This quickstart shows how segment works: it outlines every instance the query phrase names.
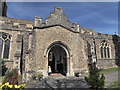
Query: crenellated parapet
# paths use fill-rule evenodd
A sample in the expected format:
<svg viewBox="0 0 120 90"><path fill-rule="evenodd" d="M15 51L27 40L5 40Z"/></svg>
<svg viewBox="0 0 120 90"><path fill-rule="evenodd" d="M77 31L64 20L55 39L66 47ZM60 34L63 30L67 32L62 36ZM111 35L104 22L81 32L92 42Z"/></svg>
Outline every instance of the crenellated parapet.
<svg viewBox="0 0 120 90"><path fill-rule="evenodd" d="M46 17L46 18L45 22L43 22L41 17L36 16L34 19L34 28L41 28L53 26L58 26L56 25L62 26L74 32L79 32L79 25L77 23L73 23L71 27L70 22L71 21L67 20L67 19L61 8L55 8L53 12L50 13L50 16Z"/></svg>
<svg viewBox="0 0 120 90"><path fill-rule="evenodd" d="M89 37L87 38L91 37L92 39L94 31L93 29L89 29L84 27L80 27L80 34L85 38Z"/></svg>
<svg viewBox="0 0 120 90"><path fill-rule="evenodd" d="M0 28L4 30L8 30L21 31L31 31L33 27L33 22L29 20L18 19L5 17L0 17Z"/></svg>
<svg viewBox="0 0 120 90"><path fill-rule="evenodd" d="M113 39L113 35L100 33L95 32L95 35L94 35L96 39L111 39L109 40Z"/></svg>

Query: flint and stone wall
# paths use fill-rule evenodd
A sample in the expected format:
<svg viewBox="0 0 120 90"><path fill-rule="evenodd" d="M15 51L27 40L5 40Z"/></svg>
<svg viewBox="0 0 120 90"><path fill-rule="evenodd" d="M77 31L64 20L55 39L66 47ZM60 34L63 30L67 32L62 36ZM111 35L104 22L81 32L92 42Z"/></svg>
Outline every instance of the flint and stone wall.
<svg viewBox="0 0 120 90"><path fill-rule="evenodd" d="M74 73L78 72L82 73L83 70L84 74L88 69L88 64L92 62L92 60L97 61L97 64L99 68L106 68L119 66L120 56L120 37L116 35L112 35L97 33L92 29L88 29L83 27L79 27L78 23L73 23L71 27L70 22L71 21L67 20L67 19L61 8L55 8L53 12L51 12L49 17L47 17L45 22L42 21L42 18L38 17L35 17L34 24L33 21L27 20L17 19L5 17L0 17L0 32L4 32L9 34L13 37L11 37L10 46L10 53L9 58L6 62L7 67L12 69L15 63L13 62L16 60L15 57L17 49L17 39L20 34L22 38L20 39L22 40L20 45L22 45L21 48L21 52L20 54L22 67L20 67L24 74L24 75L31 74L31 76L34 72L41 73L45 76L47 76L48 68L48 60L47 51L49 46L55 42L60 42L64 43L67 47L68 48L67 52L70 53L67 55L67 59L68 63L67 65L68 71L67 76L74 76ZM110 57L109 59L101 58L100 47L101 43L104 39L105 40L109 43L110 47Z"/></svg>
<svg viewBox="0 0 120 90"><path fill-rule="evenodd" d="M27 35L24 33L28 33L31 32L32 28L32 21L19 19L4 17L0 17L0 32L4 32L10 35L11 35L10 45L9 58L5 60L6 62L7 67L11 69L13 69L15 63L13 62L17 59L15 59L15 55L17 51L17 46L18 48L17 43L17 39L18 35L23 35L24 37L23 38ZM28 45L24 45L24 49L26 46ZM26 49L23 50L26 51ZM23 57L25 55L24 53ZM24 41L26 40L25 38Z"/></svg>

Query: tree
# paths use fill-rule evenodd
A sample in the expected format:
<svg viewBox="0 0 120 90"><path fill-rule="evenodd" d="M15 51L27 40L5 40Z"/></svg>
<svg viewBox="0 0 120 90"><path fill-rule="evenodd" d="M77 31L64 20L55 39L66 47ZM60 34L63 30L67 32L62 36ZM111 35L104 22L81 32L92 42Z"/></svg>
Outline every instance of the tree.
<svg viewBox="0 0 120 90"><path fill-rule="evenodd" d="M96 67L96 63L95 62L93 63L92 64L89 69L89 76L87 77L85 77L85 79L89 86L90 85L92 86L90 87L96 89L99 88L104 88L105 78L103 74L101 76L99 73L100 70Z"/></svg>

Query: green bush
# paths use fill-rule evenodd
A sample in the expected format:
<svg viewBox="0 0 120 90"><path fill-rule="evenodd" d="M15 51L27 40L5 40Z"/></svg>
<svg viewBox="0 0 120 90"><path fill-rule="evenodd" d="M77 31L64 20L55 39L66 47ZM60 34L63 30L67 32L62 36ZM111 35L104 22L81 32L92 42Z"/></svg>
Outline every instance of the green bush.
<svg viewBox="0 0 120 90"><path fill-rule="evenodd" d="M38 74L37 76L39 80L43 78L43 75L42 74Z"/></svg>
<svg viewBox="0 0 120 90"><path fill-rule="evenodd" d="M36 76L37 77L34 73L32 76L33 81L34 80L36 80Z"/></svg>
<svg viewBox="0 0 120 90"><path fill-rule="evenodd" d="M44 77L43 76L42 74L33 74L32 77L33 80L38 80L36 79L40 80Z"/></svg>
<svg viewBox="0 0 120 90"><path fill-rule="evenodd" d="M99 74L99 70L96 66L96 63L95 62L90 66L89 71L89 76L87 77L85 77L86 82L90 85L91 85L91 88L95 89L100 88L104 88L105 78L103 74L100 76Z"/></svg>
<svg viewBox="0 0 120 90"><path fill-rule="evenodd" d="M18 75L18 82L21 83L22 83L22 75Z"/></svg>
<svg viewBox="0 0 120 90"><path fill-rule="evenodd" d="M4 76L6 72L8 69L5 64L4 60L0 59L0 72L2 72L0 76Z"/></svg>
<svg viewBox="0 0 120 90"><path fill-rule="evenodd" d="M7 82L9 82L11 84L15 85L16 84L17 86L18 82L18 70L17 69L13 69L13 70L6 71L8 72L6 73L4 79L3 80L3 84Z"/></svg>

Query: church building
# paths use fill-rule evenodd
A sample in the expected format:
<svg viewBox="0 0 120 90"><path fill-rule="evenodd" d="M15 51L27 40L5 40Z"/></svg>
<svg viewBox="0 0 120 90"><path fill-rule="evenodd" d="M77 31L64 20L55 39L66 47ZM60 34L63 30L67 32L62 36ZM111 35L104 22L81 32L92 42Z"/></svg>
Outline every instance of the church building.
<svg viewBox="0 0 120 90"><path fill-rule="evenodd" d="M97 63L97 67L102 69L105 68L116 67L120 65L120 36L100 33L94 32L94 30L83 27L80 27L76 22L71 25L65 14L63 12L64 9L55 7L53 11L51 12L49 17L46 17L45 22L43 22L42 18L38 16L34 18L34 21L21 19L7 17L6 14L7 7L5 2L2 6L2 8L0 4L0 9L2 13L0 17L0 59L4 60L6 65L9 69L14 69L14 68L18 69L20 74L22 74L25 78L29 78L34 74L40 73L41 74L45 77L49 76L48 72L49 68L48 67L50 66L52 73L59 73L65 76L75 76L76 73L81 73L79 74L83 76L87 74L88 72L89 65L91 65L91 63L95 62ZM3 3L2 2L0 2L1 5Z"/></svg>

